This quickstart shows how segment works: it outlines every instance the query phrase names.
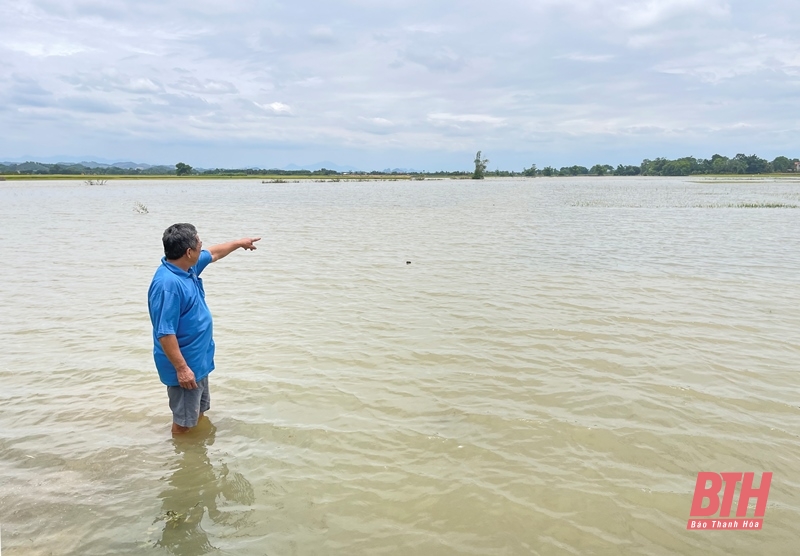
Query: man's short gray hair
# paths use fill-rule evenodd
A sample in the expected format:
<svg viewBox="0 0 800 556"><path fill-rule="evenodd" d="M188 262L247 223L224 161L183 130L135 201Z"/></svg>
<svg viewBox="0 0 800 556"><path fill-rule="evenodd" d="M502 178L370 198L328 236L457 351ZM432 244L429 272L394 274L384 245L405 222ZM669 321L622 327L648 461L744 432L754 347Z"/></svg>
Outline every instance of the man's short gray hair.
<svg viewBox="0 0 800 556"><path fill-rule="evenodd" d="M162 238L165 256L169 260L173 260L180 259L186 252L189 248L196 249L198 244L197 231L194 225L187 223L177 223L168 227L165 231Z"/></svg>

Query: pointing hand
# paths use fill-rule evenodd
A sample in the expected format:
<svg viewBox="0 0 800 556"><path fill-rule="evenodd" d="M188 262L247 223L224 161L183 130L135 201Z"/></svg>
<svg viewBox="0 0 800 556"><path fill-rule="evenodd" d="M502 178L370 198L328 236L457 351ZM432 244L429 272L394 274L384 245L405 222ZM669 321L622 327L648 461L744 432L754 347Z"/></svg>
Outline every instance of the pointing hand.
<svg viewBox="0 0 800 556"><path fill-rule="evenodd" d="M255 242L260 241L260 237L256 238L244 238L240 240L241 246L243 248L246 250L255 250L258 248L254 244Z"/></svg>

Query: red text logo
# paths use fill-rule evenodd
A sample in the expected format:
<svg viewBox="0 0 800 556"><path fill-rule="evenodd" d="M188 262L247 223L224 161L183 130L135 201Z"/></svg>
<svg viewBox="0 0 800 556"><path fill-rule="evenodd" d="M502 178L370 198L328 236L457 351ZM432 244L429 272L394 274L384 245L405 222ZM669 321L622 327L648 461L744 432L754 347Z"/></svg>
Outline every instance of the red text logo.
<svg viewBox="0 0 800 556"><path fill-rule="evenodd" d="M754 487L754 472L732 473L699 472L697 478L687 529L698 530L762 530L764 517L772 476L771 472L763 472L758 487ZM735 512L735 518L731 518L736 488L740 482L741 486ZM755 501L755 511L752 517L747 516L750 500Z"/></svg>

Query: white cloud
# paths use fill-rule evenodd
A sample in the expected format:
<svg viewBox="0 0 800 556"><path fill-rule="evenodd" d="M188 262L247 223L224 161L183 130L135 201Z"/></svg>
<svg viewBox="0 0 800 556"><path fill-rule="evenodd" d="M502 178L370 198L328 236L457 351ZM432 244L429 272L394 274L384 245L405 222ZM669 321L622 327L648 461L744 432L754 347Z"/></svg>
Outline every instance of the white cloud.
<svg viewBox="0 0 800 556"><path fill-rule="evenodd" d="M134 93L151 93L159 91L163 89L148 78L132 78L127 83L120 86L121 89Z"/></svg>
<svg viewBox="0 0 800 556"><path fill-rule="evenodd" d="M434 122L457 123L480 124L487 124L496 125L504 123L504 119L488 115L478 114L461 114L439 113L433 113L428 115L428 120Z"/></svg>
<svg viewBox="0 0 800 556"><path fill-rule="evenodd" d="M193 77L184 77L170 86L176 89L199 93L212 94L229 94L239 92L234 84L227 81L206 79L202 81Z"/></svg>
<svg viewBox="0 0 800 556"><path fill-rule="evenodd" d="M0 154L12 155L27 144L25 153L87 151L77 136L105 149L115 148L99 138L123 128L143 140L136 149L159 159L168 148L151 143L169 129L170 141L178 145L181 139L218 159L190 161L197 165L224 165L247 149L224 149L232 141L282 145L320 153L298 158L323 159L341 156L339 163L371 167L374 152L411 153L437 160L454 160L449 153L470 151L478 143L495 162L521 157L527 165L534 150L543 166L548 155L574 164L610 149L627 157L668 156L669 148L723 151L729 146L758 153L767 145L794 147L798 130L790 115L800 112L797 84L800 68L800 25L785 0L764 0L759 4L737 0L497 0L491 7L473 0L375 2L367 0L339 0L306 2L182 0L164 3L157 0L22 0L0 3L0 20L11 21L0 38L0 94ZM412 159L378 165L424 166ZM752 133L728 127L732 121L751 126ZM112 159L127 153L103 151L94 154Z"/></svg>
<svg viewBox="0 0 800 556"><path fill-rule="evenodd" d="M275 102L268 104L263 104L256 102L253 103L263 110L271 113L277 115L289 115L292 113L292 109L289 105L279 102Z"/></svg>
<svg viewBox="0 0 800 556"><path fill-rule="evenodd" d="M571 18L579 18L581 23L592 25L600 24L614 28L641 29L665 24L677 18L684 18L683 25L692 24L704 18L718 19L730 17L732 9L729 3L722 0L541 0L530 5L540 13L554 12L564 14Z"/></svg>
<svg viewBox="0 0 800 556"><path fill-rule="evenodd" d="M103 99L89 96L70 96L59 100L56 106L71 111L104 114L110 114L122 112L122 108Z"/></svg>
<svg viewBox="0 0 800 556"><path fill-rule="evenodd" d="M449 47L440 47L431 49L419 44L413 44L400 53L401 57L408 61L415 63L435 72L455 72L461 70L465 64L464 58Z"/></svg>
<svg viewBox="0 0 800 556"><path fill-rule="evenodd" d="M62 43L47 44L29 42L31 43L6 43L4 46L10 50L27 54L34 57L58 57L71 56L89 50L89 49L81 45L76 44Z"/></svg>
<svg viewBox="0 0 800 556"><path fill-rule="evenodd" d="M717 83L740 76L762 72L776 72L791 76L800 75L800 41L773 38L764 36L756 36L738 39L723 47L675 59L667 60L656 66L659 71L670 74L693 76L711 83Z"/></svg>
<svg viewBox="0 0 800 556"><path fill-rule="evenodd" d="M310 77L302 79L294 83L298 86L303 87L316 87L321 85L325 82L322 78L315 76L314 77Z"/></svg>
<svg viewBox="0 0 800 556"><path fill-rule="evenodd" d="M611 13L620 18L624 26L631 28L639 28L650 27L662 24L668 20L680 17L693 18L699 17L722 18L730 16L730 5L716 0L650 0L646 1L624 2L615 3Z"/></svg>
<svg viewBox="0 0 800 556"><path fill-rule="evenodd" d="M589 54L573 53L564 55L556 56L555 59L566 59L576 61L594 63L600 63L607 62L613 59L615 56L608 54Z"/></svg>
<svg viewBox="0 0 800 556"><path fill-rule="evenodd" d="M330 43L335 42L336 39L333 30L327 26L322 25L314 28L309 32L309 35L314 41L322 43Z"/></svg>
<svg viewBox="0 0 800 556"><path fill-rule="evenodd" d="M67 76L62 77L63 80L76 86L77 89L83 91L93 90L104 91L117 91L135 94L141 94L156 93L162 91L163 87L156 83L152 79L145 77L133 77L126 75L120 73L114 69L110 69L101 72L98 74L82 72Z"/></svg>

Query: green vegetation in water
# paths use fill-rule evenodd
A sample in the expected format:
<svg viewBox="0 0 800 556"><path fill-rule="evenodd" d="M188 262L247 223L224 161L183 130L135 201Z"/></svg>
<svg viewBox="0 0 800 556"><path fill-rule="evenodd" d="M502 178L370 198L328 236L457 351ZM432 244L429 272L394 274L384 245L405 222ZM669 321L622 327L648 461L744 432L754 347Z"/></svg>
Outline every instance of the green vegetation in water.
<svg viewBox="0 0 800 556"><path fill-rule="evenodd" d="M793 205L781 203L741 203L734 205L728 205L729 208L798 208L798 205Z"/></svg>
<svg viewBox="0 0 800 556"><path fill-rule="evenodd" d="M475 169L471 179L484 179L485 177L487 167L489 160L485 158L482 158L482 152L478 150L474 161Z"/></svg>
<svg viewBox="0 0 800 556"><path fill-rule="evenodd" d="M727 204L694 205L690 208L710 209L723 209L727 208L740 209L793 209L800 208L800 206L794 204L778 203L771 203L763 202L761 203L749 203Z"/></svg>

